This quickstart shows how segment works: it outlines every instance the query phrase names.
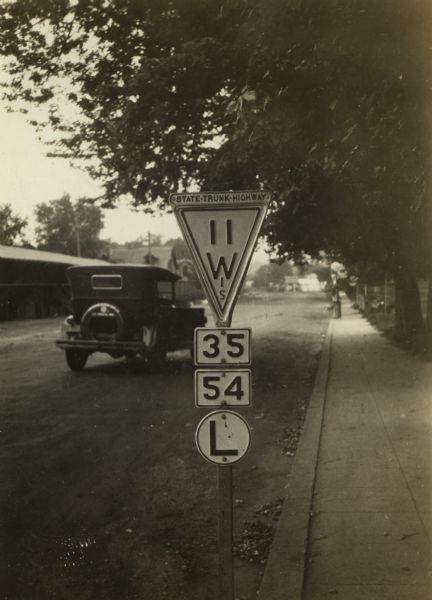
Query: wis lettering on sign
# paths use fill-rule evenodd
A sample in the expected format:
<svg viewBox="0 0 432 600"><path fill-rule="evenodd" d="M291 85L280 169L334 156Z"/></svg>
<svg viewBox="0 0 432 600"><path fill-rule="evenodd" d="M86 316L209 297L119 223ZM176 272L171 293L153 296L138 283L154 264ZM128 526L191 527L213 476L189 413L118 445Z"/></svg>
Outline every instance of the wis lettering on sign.
<svg viewBox="0 0 432 600"><path fill-rule="evenodd" d="M209 303L219 326L227 325L230 321L236 300L252 256L253 251L270 199L269 192L212 192L214 193L174 194L171 198L171 203L184 237L191 251L192 257L199 277L208 298Z"/></svg>

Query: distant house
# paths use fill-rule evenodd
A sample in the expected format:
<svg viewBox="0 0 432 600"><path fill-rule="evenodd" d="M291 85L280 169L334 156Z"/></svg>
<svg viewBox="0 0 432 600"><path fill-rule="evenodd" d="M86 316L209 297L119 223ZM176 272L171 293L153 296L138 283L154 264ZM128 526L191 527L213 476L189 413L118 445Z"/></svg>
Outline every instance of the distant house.
<svg viewBox="0 0 432 600"><path fill-rule="evenodd" d="M301 287L300 288L299 280L298 276L294 275L288 275L284 277L285 285L285 289L288 291L300 291Z"/></svg>
<svg viewBox="0 0 432 600"><path fill-rule="evenodd" d="M307 276L303 278L299 278L299 282L301 291L306 292L310 292L321 291L321 286L318 277L315 273L312 273L307 275Z"/></svg>
<svg viewBox="0 0 432 600"><path fill-rule="evenodd" d="M168 269L172 272L179 274L179 269L178 262L175 255L174 249L170 246L143 246L130 248L125 246L117 246L110 249L110 262L124 264L148 264Z"/></svg>

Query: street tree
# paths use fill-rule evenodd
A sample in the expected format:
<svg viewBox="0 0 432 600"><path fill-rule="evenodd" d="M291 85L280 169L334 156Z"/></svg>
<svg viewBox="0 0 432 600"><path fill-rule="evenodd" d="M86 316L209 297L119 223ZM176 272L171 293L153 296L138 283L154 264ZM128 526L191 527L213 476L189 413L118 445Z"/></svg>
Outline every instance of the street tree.
<svg viewBox="0 0 432 600"><path fill-rule="evenodd" d="M0 206L0 244L5 245L27 245L24 236L24 232L27 225L27 219L20 217L18 214L14 213L10 204L6 203Z"/></svg>
<svg viewBox="0 0 432 600"><path fill-rule="evenodd" d="M68 194L64 194L60 199L38 204L35 210L37 224L35 232L37 244L39 249L79 256L90 257L98 257L105 251L105 243L99 238L103 225L103 217L101 209L89 202L86 198L80 198L73 204Z"/></svg>
<svg viewBox="0 0 432 600"><path fill-rule="evenodd" d="M171 247L176 261L178 271L181 276L194 284L195 288L200 289L201 287L197 273L191 255L189 248L183 238L170 238L165 242L165 246Z"/></svg>
<svg viewBox="0 0 432 600"><path fill-rule="evenodd" d="M320 251L355 262L372 260L394 275L404 330L414 335L423 328L416 277L432 270L432 250L428 245L428 227L432 222L427 176L431 151L426 123L430 104L430 51L431 8L428 0L328 0L233 0L229 2L181 0L76 0L54 1L12 0L0 6L1 52L10 58L9 71L13 79L7 98L48 105L47 123L59 136L53 140L52 153L85 162L91 174L105 182L105 205L112 205L120 195L129 194L134 204L149 210L152 201L164 205L171 191L198 183L204 189L267 187L275 193L267 230L269 240L281 257L299 257L305 251L314 256ZM72 123L59 98L77 107L80 117Z"/></svg>
<svg viewBox="0 0 432 600"><path fill-rule="evenodd" d="M183 238L169 238L165 243L166 246L172 247L175 253L177 258L182 259L191 259L191 255L188 247L186 243Z"/></svg>

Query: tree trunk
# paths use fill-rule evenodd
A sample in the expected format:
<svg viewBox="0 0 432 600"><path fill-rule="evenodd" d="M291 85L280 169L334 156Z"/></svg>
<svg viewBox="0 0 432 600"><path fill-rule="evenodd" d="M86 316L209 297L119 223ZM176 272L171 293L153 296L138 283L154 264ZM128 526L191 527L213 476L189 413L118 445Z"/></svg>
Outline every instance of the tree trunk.
<svg viewBox="0 0 432 600"><path fill-rule="evenodd" d="M426 342L428 353L432 356L432 272L429 277L428 286L427 308L426 321Z"/></svg>
<svg viewBox="0 0 432 600"><path fill-rule="evenodd" d="M422 314L419 290L416 278L406 269L400 269L395 277L395 308L396 312L395 319L395 325L397 334L404 339L411 342L419 340L425 334L425 326Z"/></svg>

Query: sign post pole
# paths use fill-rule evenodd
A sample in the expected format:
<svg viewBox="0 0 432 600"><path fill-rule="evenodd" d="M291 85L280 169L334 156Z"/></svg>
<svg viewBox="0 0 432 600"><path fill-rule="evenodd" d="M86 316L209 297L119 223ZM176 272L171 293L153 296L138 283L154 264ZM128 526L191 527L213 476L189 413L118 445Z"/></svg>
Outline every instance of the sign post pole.
<svg viewBox="0 0 432 600"><path fill-rule="evenodd" d="M234 575L233 552L233 509L232 486L232 465L218 466L218 491L219 525L219 566L220 588L220 600L234 600Z"/></svg>
<svg viewBox="0 0 432 600"><path fill-rule="evenodd" d="M235 596L234 579L234 566L233 545L234 541L233 520L233 500L232 465L217 466L218 473L217 477L218 493L218 534L219 556L219 592L221 600L234 600ZM227 321L217 321L216 326L222 328L229 328L231 325L231 318Z"/></svg>
<svg viewBox="0 0 432 600"><path fill-rule="evenodd" d="M178 223L188 246L198 275L213 313L217 329L195 328L194 362L197 367L206 367L195 372L195 403L197 407L212 407L216 410L206 415L198 425L195 436L198 450L205 459L217 466L219 526L219 562L220 600L234 600L233 519L232 464L241 459L249 449L251 435L249 426L242 416L229 408L251 406L251 371L240 367L250 364L250 329L230 329L234 307L248 268L252 255L271 197L270 193L262 191L228 192L173 193L171 201Z"/></svg>

